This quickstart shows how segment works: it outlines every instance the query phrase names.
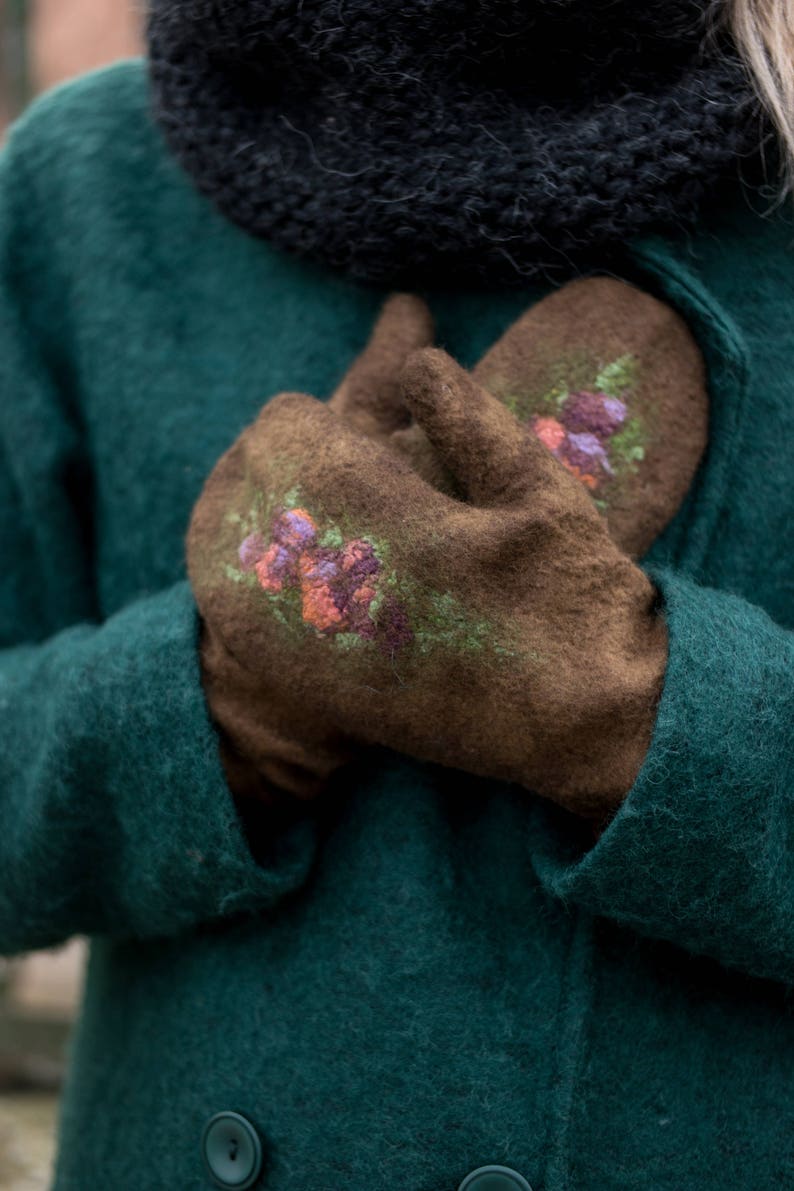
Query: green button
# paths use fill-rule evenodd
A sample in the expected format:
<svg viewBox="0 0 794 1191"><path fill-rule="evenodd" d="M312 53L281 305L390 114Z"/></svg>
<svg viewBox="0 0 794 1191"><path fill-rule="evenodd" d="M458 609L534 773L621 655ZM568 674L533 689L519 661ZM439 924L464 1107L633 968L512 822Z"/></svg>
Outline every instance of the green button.
<svg viewBox="0 0 794 1191"><path fill-rule="evenodd" d="M261 1173L263 1161L261 1140L253 1125L243 1116L234 1112L227 1111L218 1113L207 1122L202 1137L202 1152L207 1171L217 1187L242 1191L253 1186Z"/></svg>
<svg viewBox="0 0 794 1191"><path fill-rule="evenodd" d="M532 1191L528 1182L514 1170L502 1166L490 1165L479 1168L468 1175L460 1185L458 1191Z"/></svg>

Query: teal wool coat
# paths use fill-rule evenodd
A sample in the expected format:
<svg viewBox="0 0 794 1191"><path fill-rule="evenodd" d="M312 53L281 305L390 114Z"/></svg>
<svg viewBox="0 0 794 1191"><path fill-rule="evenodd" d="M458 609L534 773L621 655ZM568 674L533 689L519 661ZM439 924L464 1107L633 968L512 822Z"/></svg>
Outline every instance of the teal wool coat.
<svg viewBox="0 0 794 1191"><path fill-rule="evenodd" d="M493 1163L518 1172L535 1191L678 1191L794 1187L794 247L786 214L763 217L738 190L691 235L632 245L631 278L681 310L707 357L712 403L709 447L679 514L641 563L659 587L671 638L669 663L651 749L625 804L595 845L576 820L523 790L380 752L350 766L316 805L278 816L242 819L226 786L198 672L196 610L185 575L184 535L192 506L211 467L269 396L290 388L326 398L366 341L385 294L277 252L226 223L181 173L148 116L145 66L133 61L78 81L39 102L15 128L0 163L0 949L11 955L87 933L92 953L60 1125L58 1191L201 1191L214 1185L201 1147L205 1124L219 1112L241 1113L260 1142L264 1191L454 1191L472 1170ZM430 292L442 345L469 366L540 293Z"/></svg>

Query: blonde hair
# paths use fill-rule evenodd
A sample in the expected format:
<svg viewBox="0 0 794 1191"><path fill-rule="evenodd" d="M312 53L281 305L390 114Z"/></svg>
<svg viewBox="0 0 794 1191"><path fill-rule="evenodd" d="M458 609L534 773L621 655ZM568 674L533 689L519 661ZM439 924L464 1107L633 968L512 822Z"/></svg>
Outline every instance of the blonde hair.
<svg viewBox="0 0 794 1191"><path fill-rule="evenodd" d="M725 0L728 19L734 39L750 72L756 89L777 130L783 149L783 190L794 193L794 0Z"/></svg>

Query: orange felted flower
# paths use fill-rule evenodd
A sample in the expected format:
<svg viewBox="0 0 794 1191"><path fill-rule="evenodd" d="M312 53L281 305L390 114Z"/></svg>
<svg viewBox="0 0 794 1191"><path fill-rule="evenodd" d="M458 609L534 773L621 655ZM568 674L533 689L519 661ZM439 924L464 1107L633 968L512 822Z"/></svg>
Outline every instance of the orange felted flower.
<svg viewBox="0 0 794 1191"><path fill-rule="evenodd" d="M532 427L537 438L551 451L556 451L562 444L566 436L566 431L564 427L556 418L549 416L541 416L533 419Z"/></svg>
<svg viewBox="0 0 794 1191"><path fill-rule="evenodd" d="M341 626L344 618L334 599L328 580L334 576L337 569L333 563L315 554L307 552L301 555L299 562L302 602L302 615L304 620L320 631L325 631Z"/></svg>

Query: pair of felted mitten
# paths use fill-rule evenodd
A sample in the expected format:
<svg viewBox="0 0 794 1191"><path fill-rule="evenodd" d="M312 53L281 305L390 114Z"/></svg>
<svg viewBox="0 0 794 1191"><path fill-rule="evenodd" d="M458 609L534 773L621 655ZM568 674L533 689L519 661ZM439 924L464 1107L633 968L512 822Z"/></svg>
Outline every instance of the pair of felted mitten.
<svg viewBox="0 0 794 1191"><path fill-rule="evenodd" d="M328 406L300 393L275 397L217 464L195 508L188 536L188 567L204 626L202 657L207 698L224 736L226 769L237 792L261 795L272 787L311 797L360 744L384 745L415 757L518 783L581 813L600 815L617 805L633 783L649 744L666 662L666 630L652 585L628 555L671 515L684 487L681 461L664 473L659 427L704 410L701 360L684 327L664 306L619 283L598 279L569 286L521 318L470 376L444 353L426 346L433 331L424 305L405 295L390 302L367 349ZM611 293L631 299L618 320L604 305ZM688 482L703 444L692 432ZM570 320L565 302L591 319ZM643 510L630 517L632 492Z"/></svg>

